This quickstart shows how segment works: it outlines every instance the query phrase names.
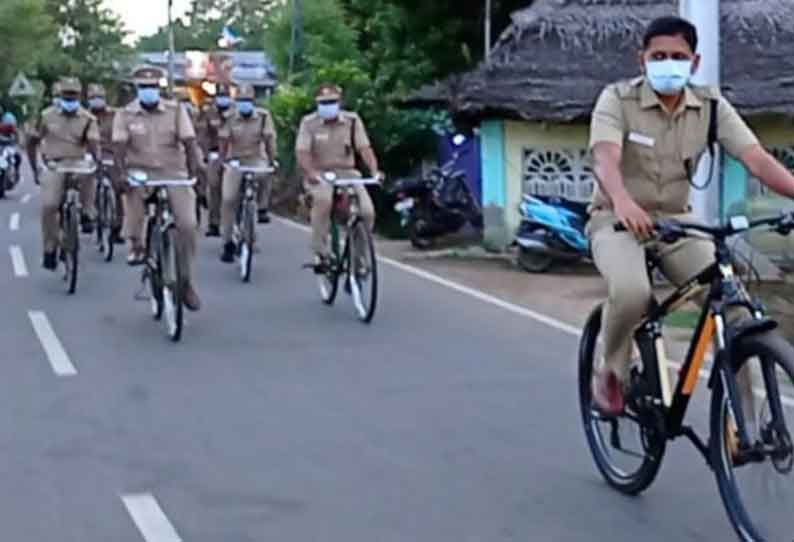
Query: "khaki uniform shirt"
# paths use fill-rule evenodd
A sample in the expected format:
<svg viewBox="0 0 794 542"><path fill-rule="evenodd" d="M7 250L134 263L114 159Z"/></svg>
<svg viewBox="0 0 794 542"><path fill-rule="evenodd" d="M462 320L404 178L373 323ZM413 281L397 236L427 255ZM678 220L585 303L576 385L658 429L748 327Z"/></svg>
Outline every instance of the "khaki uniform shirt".
<svg viewBox="0 0 794 542"><path fill-rule="evenodd" d="M310 152L316 168L320 170L351 170L355 168L356 159L355 152L372 146L370 142L363 120L355 113L343 111L336 121L328 122L324 120L316 113L311 114L303 118L296 141L296 151Z"/></svg>
<svg viewBox="0 0 794 542"><path fill-rule="evenodd" d="M45 109L31 130L30 137L40 140L42 157L46 160L77 159L83 159L88 150L88 142L100 143L100 136L96 119L89 111L80 107L75 114L67 115L54 108Z"/></svg>
<svg viewBox="0 0 794 542"><path fill-rule="evenodd" d="M706 151L711 110L710 99L718 99L718 141L731 156L739 157L748 147L759 144L758 139L728 101L715 88L687 86L681 105L672 115L667 112L644 77L608 85L599 98L592 115L590 147L600 142L614 143L622 148L622 170L625 186L629 194L642 208L651 213L677 214L689 212L690 184L685 162L691 160L694 175L700 157ZM593 211L611 209L611 203L606 195L597 188L593 200Z"/></svg>
<svg viewBox="0 0 794 542"><path fill-rule="evenodd" d="M155 174L182 178L187 176L187 160L183 143L188 140L195 139L195 131L185 108L175 102L161 101L152 112L142 108L138 101L134 101L116 114L114 121L112 137L113 143L125 144L127 151L126 158L127 166L131 169L138 169Z"/></svg>
<svg viewBox="0 0 794 542"><path fill-rule="evenodd" d="M276 140L276 134L274 125L271 115L267 110L258 107L250 117L244 117L238 113L230 117L219 131L219 139L230 141L229 158L246 159L263 159L270 162L274 157L269 157L267 153L266 141L271 140L271 148L275 150Z"/></svg>
<svg viewBox="0 0 794 542"><path fill-rule="evenodd" d="M232 108L222 113L213 105L205 105L197 115L196 126L198 144L202 151L207 154L211 151L217 151L219 148L219 133L228 119L234 115Z"/></svg>
<svg viewBox="0 0 794 542"><path fill-rule="evenodd" d="M105 110L95 115L97 119L101 139L101 143L103 154L107 153L112 154L113 150L112 145L113 123L117 110L108 106Z"/></svg>

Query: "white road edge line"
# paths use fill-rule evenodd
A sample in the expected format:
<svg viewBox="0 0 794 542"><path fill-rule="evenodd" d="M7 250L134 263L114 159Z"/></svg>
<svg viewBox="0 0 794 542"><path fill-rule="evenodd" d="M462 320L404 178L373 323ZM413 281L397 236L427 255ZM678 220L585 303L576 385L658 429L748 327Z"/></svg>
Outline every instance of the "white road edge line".
<svg viewBox="0 0 794 542"><path fill-rule="evenodd" d="M405 272L435 283L506 310L515 314L529 318L555 329L579 338L581 334L581 329L556 319L506 301L483 292L446 279L434 274L386 257L379 256L378 260L397 268ZM293 228L306 232L311 232L311 228L305 225L283 217L275 217L278 222ZM788 406L794 407L794 399L784 395L781 400ZM707 380L711 375L705 370L701 370L699 374L702 379ZM670 362L671 366L679 370L683 364ZM756 389L756 394L763 392Z"/></svg>
<svg viewBox="0 0 794 542"><path fill-rule="evenodd" d="M45 313L41 311L34 311L30 310L28 314L35 331L43 347L54 372L58 377L64 377L75 376L77 372L62 344L55 333Z"/></svg>
<svg viewBox="0 0 794 542"><path fill-rule="evenodd" d="M32 196L30 193L27 193L23 195L20 201L23 204L27 204L30 200Z"/></svg>
<svg viewBox="0 0 794 542"><path fill-rule="evenodd" d="M21 247L17 245L10 245L9 251L15 276L21 278L28 277L29 273Z"/></svg>
<svg viewBox="0 0 794 542"><path fill-rule="evenodd" d="M129 514L146 542L183 542L152 494L146 493L122 495L121 498Z"/></svg>
<svg viewBox="0 0 794 542"><path fill-rule="evenodd" d="M11 231L15 231L19 230L20 224L20 212L15 212L10 215L9 221L9 228Z"/></svg>

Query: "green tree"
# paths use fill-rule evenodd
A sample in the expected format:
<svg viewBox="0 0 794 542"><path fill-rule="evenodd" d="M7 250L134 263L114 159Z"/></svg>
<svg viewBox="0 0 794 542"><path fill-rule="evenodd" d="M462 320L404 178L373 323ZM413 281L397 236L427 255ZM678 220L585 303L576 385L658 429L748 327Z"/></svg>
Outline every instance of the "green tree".
<svg viewBox="0 0 794 542"><path fill-rule="evenodd" d="M0 6L0 57L4 59L0 66L0 96L4 96L6 91L17 73L24 70L29 76L34 75L36 65L43 59L51 55L55 49L57 31L53 20L47 13L45 0L1 0ZM12 103L8 98L3 97L4 105L8 106Z"/></svg>
<svg viewBox="0 0 794 542"><path fill-rule="evenodd" d="M46 0L47 11L52 14L57 26L56 34L60 39L61 48L41 62L39 72L43 80L49 85L63 75L72 75L80 78L84 84L91 82L111 83L116 77L123 63L127 61L132 50L123 43L126 36L122 21L116 14L103 6L103 0Z"/></svg>

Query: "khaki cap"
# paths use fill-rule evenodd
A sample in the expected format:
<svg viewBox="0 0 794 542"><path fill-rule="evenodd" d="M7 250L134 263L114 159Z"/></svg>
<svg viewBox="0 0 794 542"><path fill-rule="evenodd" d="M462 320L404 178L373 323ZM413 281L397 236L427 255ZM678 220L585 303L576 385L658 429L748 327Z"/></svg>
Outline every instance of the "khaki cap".
<svg viewBox="0 0 794 542"><path fill-rule="evenodd" d="M87 95L89 98L96 97L106 97L106 91L103 85L99 84L90 84L87 91Z"/></svg>
<svg viewBox="0 0 794 542"><path fill-rule="evenodd" d="M150 66L141 66L132 71L132 78L136 85L159 85L160 81L166 76L166 72L158 67Z"/></svg>
<svg viewBox="0 0 794 542"><path fill-rule="evenodd" d="M249 84L241 84L238 90L237 97L239 99L249 99L253 100L256 96L255 90L253 86Z"/></svg>
<svg viewBox="0 0 794 542"><path fill-rule="evenodd" d="M322 84L318 89L316 93L315 97L317 101L336 101L341 100L342 94L342 89L338 85L332 84Z"/></svg>
<svg viewBox="0 0 794 542"><path fill-rule="evenodd" d="M82 85L78 78L71 77L62 77L58 82L59 93L69 92L78 93L82 93Z"/></svg>

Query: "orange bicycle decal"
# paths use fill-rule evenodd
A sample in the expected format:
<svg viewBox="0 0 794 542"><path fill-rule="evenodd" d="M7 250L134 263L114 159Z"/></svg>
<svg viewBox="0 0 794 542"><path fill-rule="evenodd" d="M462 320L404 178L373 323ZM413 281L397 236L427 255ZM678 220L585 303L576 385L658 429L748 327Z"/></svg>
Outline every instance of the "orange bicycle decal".
<svg viewBox="0 0 794 542"><path fill-rule="evenodd" d="M715 319L711 315L704 324L703 329L697 343L692 362L690 365L689 371L685 378L684 385L682 389L682 393L687 396L691 394L695 387L708 348L714 336L715 330Z"/></svg>

